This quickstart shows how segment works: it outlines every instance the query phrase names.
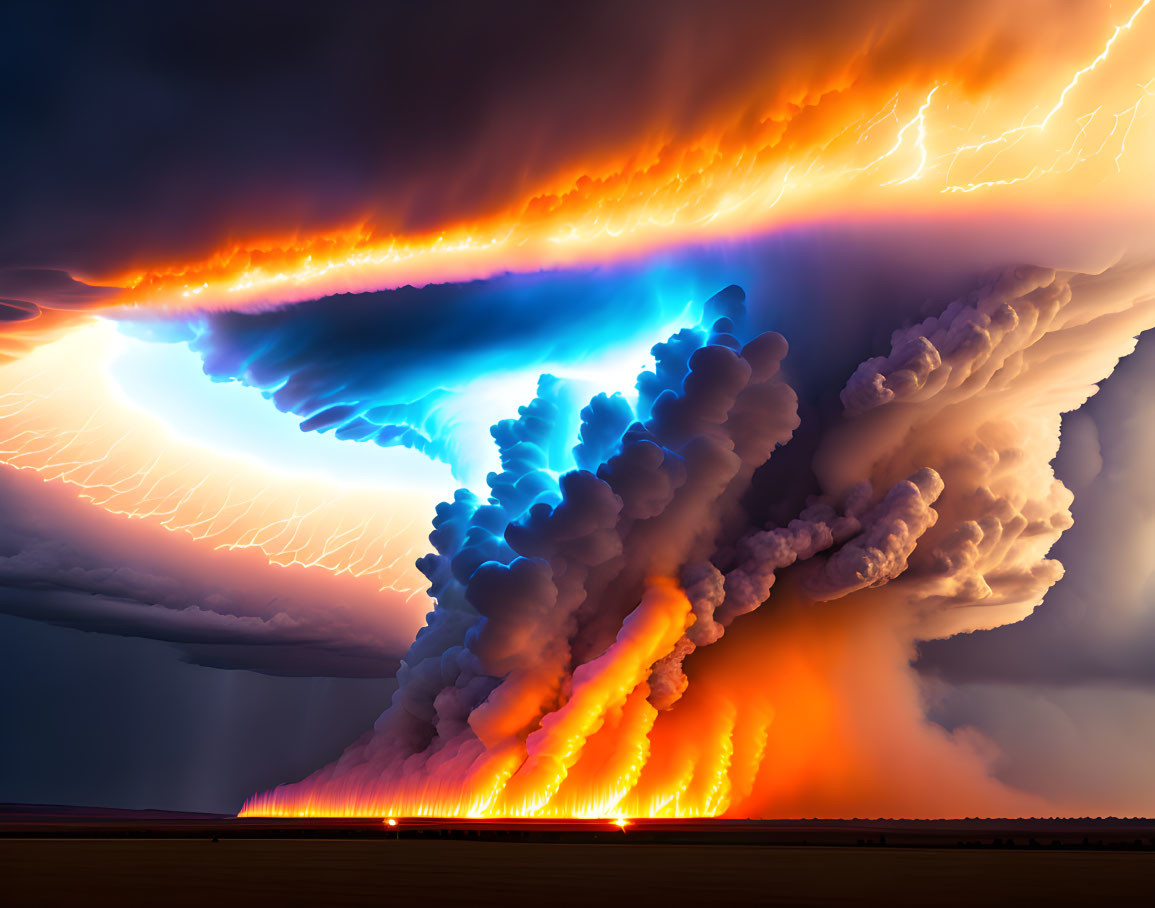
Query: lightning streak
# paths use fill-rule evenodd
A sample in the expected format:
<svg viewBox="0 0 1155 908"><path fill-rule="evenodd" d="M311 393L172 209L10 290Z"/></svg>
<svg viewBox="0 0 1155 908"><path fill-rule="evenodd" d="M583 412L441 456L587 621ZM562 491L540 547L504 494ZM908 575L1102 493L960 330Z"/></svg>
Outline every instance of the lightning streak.
<svg viewBox="0 0 1155 908"><path fill-rule="evenodd" d="M1041 78L1004 97L997 88L974 98L943 77L891 87L881 100L853 81L765 115L750 141L733 142L737 127L664 148L642 164L558 180L480 220L442 226L426 235L378 235L366 221L329 233L289 239L256 239L227 246L206 260L100 277L127 287L122 304L234 308L305 299L342 291L373 290L409 283L470 279L508 270L527 270L601 260L671 243L759 229L824 212L893 204L888 194L900 191L902 204L943 205L947 196L984 189L1026 191L1024 185L1065 175L1066 189L1101 191L1128 158L1140 163L1153 152L1148 134L1140 147L1132 147L1155 73L1155 58L1141 52L1143 39L1152 40L1146 0L1113 30L1091 59L1077 69L1045 103L1029 94ZM1104 174L1086 166L1101 153L1116 165ZM806 119L823 118L826 132L816 136ZM898 130L888 137L883 126L893 120ZM993 167L1012 172L1007 176L989 175ZM920 99L912 111L905 100L914 95ZM1100 121L1110 127L1098 136Z"/></svg>
<svg viewBox="0 0 1155 908"><path fill-rule="evenodd" d="M3 368L9 389L0 396L0 465L34 471L46 480L74 486L80 497L105 510L154 523L171 532L182 533L221 549L256 549L272 564L320 569L335 574L371 578L378 586L411 598L425 586L413 563L426 549L424 516L431 506L427 497L399 489L363 488L277 471L275 467L223 454L196 442L175 438L164 424L127 406L117 397L105 372L113 328L103 324L77 332Z"/></svg>

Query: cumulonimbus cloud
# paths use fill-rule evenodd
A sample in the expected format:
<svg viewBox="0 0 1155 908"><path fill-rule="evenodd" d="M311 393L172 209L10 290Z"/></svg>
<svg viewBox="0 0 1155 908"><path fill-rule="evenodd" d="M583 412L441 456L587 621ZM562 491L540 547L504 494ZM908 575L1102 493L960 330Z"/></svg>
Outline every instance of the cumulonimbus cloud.
<svg viewBox="0 0 1155 908"><path fill-rule="evenodd" d="M698 654L729 646L740 618L768 599L764 623L747 623L746 634L774 633L793 602L806 601L815 621L873 622L908 653L917 639L1018 620L1036 606L1061 572L1046 553L1070 523L1070 494L1051 472L1061 412L1080 406L1155 317L1148 270L1123 267L1093 278L1022 266L999 275L926 320L896 331L889 354L868 360L851 375L841 397L845 407L824 426L814 462L821 493L785 527L741 527L741 499L755 473L798 428L797 399L778 371L786 343L770 334L741 342L733 288L707 303L707 319L717 319L661 379L643 377L653 404L629 427L596 473L579 469L521 496L508 492L537 470L535 458L506 459L489 504L461 495L440 513L434 538L439 553L421 562L438 605L404 661L396 697L371 736L315 776L253 800L250 812L294 810L305 800L321 809L413 809L436 790L436 810L514 813L577 809L569 797L604 798L607 781L581 763L602 730L641 696L652 704L615 733L648 739L649 758L618 797L616 810L654 810L667 748L682 746L662 736L701 702L686 695L719 683ZM740 686L716 697L738 713L729 735L734 757L726 797L686 809L712 811L759 802L758 788L739 766L753 757L737 743L753 691ZM682 628L656 651L638 651L630 617L656 608L656 577L680 577L688 599L668 601ZM911 748L956 749L952 762L970 763L969 797L982 804L1016 804L1016 796L1000 789L962 742L928 736L909 715ZM615 678L614 694L599 694L578 738L553 743L548 728L569 722L586 686ZM513 447L544 443L546 435L497 434ZM765 708L791 713L791 693L780 689ZM902 661L873 668L901 687ZM778 572L793 580L775 609ZM617 417L603 406L586 411L589 419ZM537 418L537 403L522 412L524 426ZM627 669L637 657L649 671ZM805 804L805 781L793 797ZM942 804L967 796L956 790ZM858 747L882 746L868 737Z"/></svg>

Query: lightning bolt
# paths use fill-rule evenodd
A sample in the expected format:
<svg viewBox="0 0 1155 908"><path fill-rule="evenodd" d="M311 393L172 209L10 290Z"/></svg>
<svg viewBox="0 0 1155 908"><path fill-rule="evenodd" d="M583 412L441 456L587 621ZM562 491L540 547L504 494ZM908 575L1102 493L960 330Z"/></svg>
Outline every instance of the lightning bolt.
<svg viewBox="0 0 1155 908"><path fill-rule="evenodd" d="M310 477L296 477L173 438L163 424L121 404L103 374L107 326L92 326L4 367L10 386L0 397L0 465L34 471L46 480L65 483L76 489L79 497L107 511L148 522L223 550L257 550L272 564L301 567L374 580L380 590L391 590L411 600L426 584L413 563L427 548L422 524L430 503L402 491L348 487Z"/></svg>

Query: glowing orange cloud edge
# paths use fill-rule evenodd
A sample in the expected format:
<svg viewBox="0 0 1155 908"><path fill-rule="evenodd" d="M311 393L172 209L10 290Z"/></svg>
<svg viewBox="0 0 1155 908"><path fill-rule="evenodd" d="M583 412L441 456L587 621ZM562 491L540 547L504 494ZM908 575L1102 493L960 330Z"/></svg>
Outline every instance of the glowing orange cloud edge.
<svg viewBox="0 0 1155 908"><path fill-rule="evenodd" d="M23 359L4 366L5 390L0 393L0 465L33 470L44 480L67 483L83 498L107 511L153 522L171 532L183 533L220 549L251 549L261 552L271 564L312 568L339 575L367 578L408 599L418 596L425 584L413 563L426 550L425 514L435 493L402 489L364 488L276 472L276 465L255 463L173 435L162 420L129 407L114 391L106 372L117 333L112 325L96 323L36 350Z"/></svg>
<svg viewBox="0 0 1155 908"><path fill-rule="evenodd" d="M1149 180L1144 153L1152 148L1148 117L1155 84L1155 62L1141 50L1155 31L1149 0L1145 0L1115 28L1097 54L1039 97L999 99L996 91L971 99L943 81L901 85L883 99L868 91L856 96L853 83L795 103L767 118L745 141L736 143L726 131L650 155L632 155L633 163L609 174L568 176L486 218L411 236L379 235L368 221L330 232L230 243L204 260L103 277L126 287L119 305L179 308L235 308L296 301L332 293L485 277L504 270L533 270L627 255L658 246L747 232L833 212L940 210L966 196L1027 191L1052 177L1029 201L1046 205L1054 192L1092 197L1128 183L1114 178L1128 166ZM810 119L822 115L825 127L818 136Z"/></svg>

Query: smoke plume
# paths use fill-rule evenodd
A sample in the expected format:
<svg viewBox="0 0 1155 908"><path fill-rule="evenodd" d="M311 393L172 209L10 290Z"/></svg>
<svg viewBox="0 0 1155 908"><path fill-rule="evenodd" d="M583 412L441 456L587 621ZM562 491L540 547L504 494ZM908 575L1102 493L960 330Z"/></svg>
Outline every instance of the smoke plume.
<svg viewBox="0 0 1155 908"><path fill-rule="evenodd" d="M1030 613L1062 571L1046 554L1070 523L1071 495L1052 473L1061 413L1080 406L1155 317L1146 271L1121 267L1094 277L1023 266L997 275L929 317L893 332L890 349L868 359L846 377L839 411L821 422L813 462L819 490L784 526L749 524L750 493L791 495L754 481L800 427L798 399L782 372L787 342L778 334L747 335L744 293L732 286L708 300L702 321L654 348L655 368L640 375L637 410L620 398L597 397L583 411L575 467L557 478L546 468L559 382L545 378L520 417L493 427L503 470L490 474L488 502L464 490L439 507L431 539L437 551L419 562L436 605L403 662L393 702L368 735L315 775L250 800L246 813L429 813L499 815L661 815L822 813L838 798L839 812L869 812L885 803L906 813L1022 811L1039 805L991 778L988 747L964 729L949 734L923 720L916 674L908 667L916 641L1017 621ZM901 766L922 755L932 762L907 782Z"/></svg>

